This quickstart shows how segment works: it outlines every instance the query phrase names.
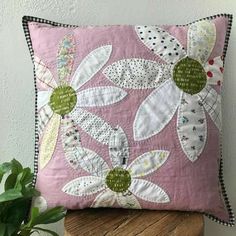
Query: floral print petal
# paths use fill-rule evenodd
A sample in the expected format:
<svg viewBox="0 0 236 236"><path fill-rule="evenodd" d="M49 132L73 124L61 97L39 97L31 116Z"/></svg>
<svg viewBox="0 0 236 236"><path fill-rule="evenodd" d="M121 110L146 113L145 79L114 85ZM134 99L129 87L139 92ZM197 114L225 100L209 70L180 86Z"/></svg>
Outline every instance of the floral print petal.
<svg viewBox="0 0 236 236"><path fill-rule="evenodd" d="M110 57L112 50L112 46L110 45L106 45L101 47L97 48L91 52L85 57L76 70L71 82L71 86L76 90L77 90L92 78L107 62Z"/></svg>
<svg viewBox="0 0 236 236"><path fill-rule="evenodd" d="M54 79L52 74L48 68L43 62L43 61L39 59L39 58L35 56L34 59L34 66L36 78L37 86L41 88L42 89L52 89L57 87L57 84L55 80Z"/></svg>
<svg viewBox="0 0 236 236"><path fill-rule="evenodd" d="M184 92L182 99L181 104L178 110L177 127L177 131L180 143L183 150L189 160L193 162L197 160L202 152L204 148L206 142L207 134L207 125L205 113L202 104L197 96L186 94Z"/></svg>
<svg viewBox="0 0 236 236"><path fill-rule="evenodd" d="M69 35L65 35L63 39L60 41L59 46L57 57L57 68L58 76L60 83L65 82L68 80L72 70L74 62L74 57L76 49L75 39L74 38L73 34L67 34Z"/></svg>
<svg viewBox="0 0 236 236"><path fill-rule="evenodd" d="M103 179L99 177L91 176L84 176L75 179L66 184L62 189L63 192L69 195L76 196L86 196L94 194L105 189L106 187Z"/></svg>
<svg viewBox="0 0 236 236"><path fill-rule="evenodd" d="M38 94L37 104L37 108L40 109L45 105L49 103L51 94L52 94L52 90L47 90L49 91L39 91Z"/></svg>
<svg viewBox="0 0 236 236"><path fill-rule="evenodd" d="M39 110L38 115L38 130L39 138L41 138L41 136L44 130L52 116L53 116L53 112L49 105L46 105L44 106Z"/></svg>
<svg viewBox="0 0 236 236"><path fill-rule="evenodd" d="M202 20L201 20L190 25L188 31L187 48L187 52L188 56L192 58L197 60L203 64L207 61L215 45L216 39L216 29L215 25L212 21Z"/></svg>
<svg viewBox="0 0 236 236"><path fill-rule="evenodd" d="M42 137L42 140L40 144L39 151L39 164L41 169L45 167L51 159L55 149L59 130L61 117L58 115L54 113L47 126Z"/></svg>
<svg viewBox="0 0 236 236"><path fill-rule="evenodd" d="M110 125L101 118L85 110L81 109L77 106L70 114L72 118L78 126L79 126L88 134L93 138L99 142L103 144L108 144L111 133L113 129Z"/></svg>
<svg viewBox="0 0 236 236"><path fill-rule="evenodd" d="M166 192L160 187L146 180L142 179L133 179L129 188L130 191L136 196L146 201L157 203L166 203L170 202L170 199Z"/></svg>
<svg viewBox="0 0 236 236"><path fill-rule="evenodd" d="M113 168L114 167L121 167L125 168L127 164L129 156L129 151L128 140L126 135L121 127L116 127L111 134L109 141L109 153Z"/></svg>
<svg viewBox="0 0 236 236"><path fill-rule="evenodd" d="M166 161L169 155L169 153L168 151L160 150L152 150L154 151L147 152L137 158L129 165L127 169L132 177L134 178L137 177L142 177L149 174L153 172L162 166Z"/></svg>
<svg viewBox="0 0 236 236"><path fill-rule="evenodd" d="M137 35L142 42L152 51L156 54L162 59L169 64L171 63L175 63L186 55L186 53L183 47L180 42L166 31L163 29L156 26L136 26L135 28Z"/></svg>
<svg viewBox="0 0 236 236"><path fill-rule="evenodd" d="M78 150L79 147L81 147L81 142L79 134L78 129L75 124L73 120L68 116L69 115L62 117L61 124L60 134L61 133L62 144L67 162L69 163L71 167L75 169L78 168L78 159L80 158L81 154Z"/></svg>
<svg viewBox="0 0 236 236"><path fill-rule="evenodd" d="M125 91L119 88L112 86L102 86L100 87L95 87L86 89L79 92L77 96L77 106L82 107L97 107L110 105L118 102L122 100L127 94Z"/></svg>
<svg viewBox="0 0 236 236"><path fill-rule="evenodd" d="M142 103L139 108L136 114L133 126L134 138L137 141L143 140L153 136L154 135L159 133L170 121L175 114L176 110L180 103L181 93L182 93L174 83L172 80L168 80L162 84L159 88L154 90ZM163 101L160 103L156 101Z"/></svg>
<svg viewBox="0 0 236 236"><path fill-rule="evenodd" d="M220 57L215 57L215 58L208 61L205 66L205 70L207 75L207 84L212 85L222 85L223 79L223 61L221 57L219 56Z"/></svg>
<svg viewBox="0 0 236 236"><path fill-rule="evenodd" d="M116 194L108 189L105 189L105 190L101 192L101 193L97 195L91 207L95 208L102 207L112 207L114 204L116 200Z"/></svg>
<svg viewBox="0 0 236 236"><path fill-rule="evenodd" d="M198 95L205 109L208 113L210 116L212 120L218 129L221 130L222 126L222 122L221 105L221 95L216 92L211 86L206 86Z"/></svg>
<svg viewBox="0 0 236 236"><path fill-rule="evenodd" d="M141 209L140 203L139 202L135 196L130 192L128 191L127 193L123 193L117 194L117 203L118 203L120 207L128 209L130 208L131 209Z"/></svg>
<svg viewBox="0 0 236 236"><path fill-rule="evenodd" d="M112 82L117 85L124 88L133 89L143 89L154 88L158 87L161 83L167 79L171 78L170 69L170 65L160 64L154 61L136 58L132 58L130 59L125 59L117 61L112 64L108 66L103 70L103 74Z"/></svg>

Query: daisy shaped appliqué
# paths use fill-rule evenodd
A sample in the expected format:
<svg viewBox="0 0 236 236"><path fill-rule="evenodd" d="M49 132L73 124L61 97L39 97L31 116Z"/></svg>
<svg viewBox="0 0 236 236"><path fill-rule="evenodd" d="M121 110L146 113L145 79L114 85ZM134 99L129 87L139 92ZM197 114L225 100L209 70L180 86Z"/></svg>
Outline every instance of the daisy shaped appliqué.
<svg viewBox="0 0 236 236"><path fill-rule="evenodd" d="M166 161L169 155L169 152L164 150L156 150L145 153L138 157L129 165L127 165L129 156L128 142L124 131L119 127L114 130L109 140L109 151L112 168L110 168L106 162L99 155L92 151L81 147L81 156L77 159L78 165L90 174L89 176L83 176L73 180L65 185L62 190L64 192L70 195L77 196L86 196L99 193L93 202L91 207L111 207L117 202L120 207L127 208L141 208L138 198L139 198L145 201L157 203L168 203L170 199L166 192L159 186L142 178L152 173L162 166Z"/></svg>
<svg viewBox="0 0 236 236"><path fill-rule="evenodd" d="M178 40L163 29L156 26L136 26L135 29L137 34L140 39L151 51L159 56L167 64L160 64L155 62L139 59L128 59L116 62L106 68L103 72L111 81L122 87L126 87L134 89L138 89L155 88L150 94L141 104L137 112L133 125L134 139L138 141L144 140L160 133L173 117L177 109L177 127L178 137L182 148L189 160L194 161L198 159L204 148L207 136L207 125L205 111L207 111L212 120L218 129L221 130L221 98L214 87L221 85L223 78L223 62L220 56L214 58L208 61L215 44L216 38L216 29L213 22L202 20L190 25L188 31L187 52ZM128 80L132 81L128 86ZM130 60L132 64L128 63Z"/></svg>
<svg viewBox="0 0 236 236"><path fill-rule="evenodd" d="M63 146L67 160L73 165L73 161L77 152L77 147L81 147L77 124L92 137L103 144L107 144L112 130L111 126L99 117L82 108L89 107L96 107L109 105L120 101L126 96L126 92L119 88L111 86L102 86L81 90L82 86L92 78L107 62L110 56L112 49L112 45L107 45L99 47L89 53L81 62L71 78L76 48L75 40L72 34L68 34L63 38L59 44L57 59L57 69L58 79L54 79L53 75L47 66L37 57L34 58L35 70L37 85L39 89L37 102L38 112L38 126L40 142L39 155L39 160L40 168L44 168L50 160L54 152L60 129Z"/></svg>

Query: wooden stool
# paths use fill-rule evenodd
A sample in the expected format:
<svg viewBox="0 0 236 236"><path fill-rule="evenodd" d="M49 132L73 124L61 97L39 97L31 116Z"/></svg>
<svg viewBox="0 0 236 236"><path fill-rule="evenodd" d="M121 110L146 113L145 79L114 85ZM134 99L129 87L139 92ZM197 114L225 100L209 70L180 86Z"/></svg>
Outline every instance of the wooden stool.
<svg viewBox="0 0 236 236"><path fill-rule="evenodd" d="M99 209L87 209L75 211L68 211L68 212L65 218L65 236L81 236L85 235L87 236L91 235L96 236L136 236L134 235L143 236L203 236L204 224L203 215L199 213L168 211L135 210L121 209L115 209L101 208Z"/></svg>

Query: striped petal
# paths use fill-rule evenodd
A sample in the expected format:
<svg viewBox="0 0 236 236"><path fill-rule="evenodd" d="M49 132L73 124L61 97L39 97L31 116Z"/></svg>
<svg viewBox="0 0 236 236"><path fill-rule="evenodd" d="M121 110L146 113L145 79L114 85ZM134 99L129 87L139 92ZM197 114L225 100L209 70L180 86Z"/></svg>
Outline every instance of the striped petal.
<svg viewBox="0 0 236 236"><path fill-rule="evenodd" d="M189 160L193 162L197 160L202 152L204 148L206 142L207 136L207 124L204 110L202 104L197 96L193 96L184 93L181 104L178 111L177 127L177 131L180 143L183 150Z"/></svg>
<svg viewBox="0 0 236 236"><path fill-rule="evenodd" d="M70 114L73 119L77 125L81 127L83 131L90 135L90 136L99 142L103 144L108 144L110 136L113 130L113 128L101 118L85 110L81 109L77 106Z"/></svg>
<svg viewBox="0 0 236 236"><path fill-rule="evenodd" d="M135 28L137 35L141 41L145 45L154 53L160 57L162 59L169 64L171 63L175 63L186 55L186 53L183 47L180 42L166 31L163 29L156 26L136 26Z"/></svg>
<svg viewBox="0 0 236 236"><path fill-rule="evenodd" d="M78 166L83 169L89 173L94 176L105 177L109 171L110 169L105 160L96 153L94 151L81 147L79 148L78 146L77 151L79 155L78 154L77 160Z"/></svg>
<svg viewBox="0 0 236 236"><path fill-rule="evenodd" d="M99 87L95 87L83 90L78 93L77 98L77 106L82 107L88 107L105 106L113 104L118 102L122 100L127 94L125 91L119 88L111 86L103 86Z"/></svg>
<svg viewBox="0 0 236 236"><path fill-rule="evenodd" d="M166 203L170 202L170 199L166 192L160 187L148 181L141 179L133 179L129 188L130 191L136 196L146 201L157 203Z"/></svg>
<svg viewBox="0 0 236 236"><path fill-rule="evenodd" d="M76 90L77 90L87 82L105 65L109 59L112 51L112 47L111 45L107 45L95 49L86 56L80 64L75 72L71 82L71 86Z"/></svg>
<svg viewBox="0 0 236 236"><path fill-rule="evenodd" d="M221 130L222 126L222 122L221 105L221 95L217 93L214 89L209 86L206 86L198 95L206 111L207 111L211 118L214 123L219 130Z"/></svg>
<svg viewBox="0 0 236 236"><path fill-rule="evenodd" d="M93 176L84 176L73 180L66 184L62 189L62 191L69 195L76 196L86 196L94 194L100 191L105 189L106 187L104 180L102 178Z"/></svg>
<svg viewBox="0 0 236 236"><path fill-rule="evenodd" d="M169 155L169 152L167 151L159 150L155 150L153 151L147 152L143 154L137 158L129 165L127 169L132 177L134 178L137 177L142 177L151 173L155 171L163 165L166 161Z"/></svg>
<svg viewBox="0 0 236 236"><path fill-rule="evenodd" d="M39 160L40 168L43 169L48 163L51 159L53 155L56 146L58 135L61 117L59 115L55 114L54 113L48 124L43 134L39 149Z"/></svg>
<svg viewBox="0 0 236 236"><path fill-rule="evenodd" d="M102 207L112 207L114 204L116 200L116 194L108 189L105 190L101 192L101 193L97 195L91 207L95 208Z"/></svg>
<svg viewBox="0 0 236 236"><path fill-rule="evenodd" d="M38 109L40 109L45 105L49 103L51 94L52 94L52 90L48 90L50 91L38 91L38 95L37 104Z"/></svg>
<svg viewBox="0 0 236 236"><path fill-rule="evenodd" d="M57 84L53 77L53 76L48 67L44 64L42 60L35 56L34 59L34 66L36 78L37 86L42 89L52 89L57 87Z"/></svg>
<svg viewBox="0 0 236 236"><path fill-rule="evenodd" d="M53 114L53 112L49 105L46 105L44 106L39 110L38 115L38 126L39 138L40 138L44 130L47 125Z"/></svg>
<svg viewBox="0 0 236 236"><path fill-rule="evenodd" d="M187 52L188 56L192 58L197 60L203 64L207 61L214 47L216 40L216 28L214 23L210 21L205 20L201 20L190 25L188 31L187 48Z"/></svg>
<svg viewBox="0 0 236 236"><path fill-rule="evenodd" d="M128 209L141 209L141 208L140 204L135 196L129 191L126 193L117 194L117 202L120 207Z"/></svg>
<svg viewBox="0 0 236 236"><path fill-rule="evenodd" d="M103 74L112 82L121 87L131 89L143 89L154 88L158 87L161 83L167 79L171 78L170 69L170 65L158 64L157 62L143 59L135 58L130 59L125 59L115 62L104 69Z"/></svg>
<svg viewBox="0 0 236 236"><path fill-rule="evenodd" d="M179 106L181 97L181 91L177 87L171 80L167 80L167 81L163 83L160 87L156 89L143 101L138 110L136 114L133 126L134 138L137 141L146 139L154 135L159 133L170 121L174 115L178 106Z"/></svg>
<svg viewBox="0 0 236 236"><path fill-rule="evenodd" d="M60 82L67 81L69 78L71 74L74 63L74 59L76 48L75 39L73 35L71 34L67 34L69 35L65 35L61 41L60 41L58 50L57 59L57 67L58 77Z"/></svg>
<svg viewBox="0 0 236 236"><path fill-rule="evenodd" d="M128 140L126 135L121 127L116 127L111 134L109 141L109 153L113 168L116 167L121 167L125 168L127 164L129 156L129 151Z"/></svg>
<svg viewBox="0 0 236 236"><path fill-rule="evenodd" d="M207 75L207 84L212 85L222 85L223 79L223 61L221 57L219 56L220 57L215 57L215 58L208 61L205 66L205 70Z"/></svg>

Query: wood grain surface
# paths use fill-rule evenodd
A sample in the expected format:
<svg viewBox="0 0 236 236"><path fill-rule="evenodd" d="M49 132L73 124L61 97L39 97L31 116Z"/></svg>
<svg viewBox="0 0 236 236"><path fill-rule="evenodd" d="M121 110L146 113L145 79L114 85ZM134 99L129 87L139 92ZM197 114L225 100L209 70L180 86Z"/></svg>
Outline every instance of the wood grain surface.
<svg viewBox="0 0 236 236"><path fill-rule="evenodd" d="M84 236L82 235L91 236L89 235L98 236L135 236L133 235L143 236L203 236L204 224L203 215L199 213L168 211L135 210L121 209L112 209L104 208L102 209L88 209L73 211L68 211L68 212L65 218L65 236Z"/></svg>

